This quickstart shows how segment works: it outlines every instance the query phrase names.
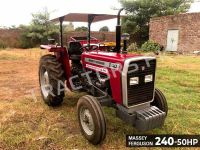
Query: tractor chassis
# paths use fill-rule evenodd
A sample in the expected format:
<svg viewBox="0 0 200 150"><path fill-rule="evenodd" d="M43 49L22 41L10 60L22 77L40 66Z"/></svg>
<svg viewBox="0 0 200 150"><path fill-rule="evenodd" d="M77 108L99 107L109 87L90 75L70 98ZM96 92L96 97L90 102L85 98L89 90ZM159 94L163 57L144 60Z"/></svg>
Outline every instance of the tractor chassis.
<svg viewBox="0 0 200 150"><path fill-rule="evenodd" d="M97 101L98 100L102 107L104 106L109 107L116 109L116 116L120 119L129 124L133 126L139 131L144 132L155 128L156 127L162 127L164 123L166 117L166 113L162 111L158 108L155 106L151 106L150 103L144 104L136 107L128 108L118 104L115 104L113 99L106 93L94 86L100 92L105 95L100 97L96 97Z"/></svg>

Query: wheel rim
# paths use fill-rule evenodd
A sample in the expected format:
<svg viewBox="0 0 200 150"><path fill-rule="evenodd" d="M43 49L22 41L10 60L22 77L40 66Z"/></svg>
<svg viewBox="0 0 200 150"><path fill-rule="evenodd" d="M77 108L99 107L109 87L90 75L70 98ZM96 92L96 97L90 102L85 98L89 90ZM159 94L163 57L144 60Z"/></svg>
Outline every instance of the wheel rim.
<svg viewBox="0 0 200 150"><path fill-rule="evenodd" d="M40 75L41 90L44 97L45 98L47 98L50 92L50 90L49 77L48 73L45 68L42 68Z"/></svg>
<svg viewBox="0 0 200 150"><path fill-rule="evenodd" d="M91 136L94 132L94 122L91 114L89 110L90 109L84 108L82 107L80 110L80 117L81 125L86 134Z"/></svg>

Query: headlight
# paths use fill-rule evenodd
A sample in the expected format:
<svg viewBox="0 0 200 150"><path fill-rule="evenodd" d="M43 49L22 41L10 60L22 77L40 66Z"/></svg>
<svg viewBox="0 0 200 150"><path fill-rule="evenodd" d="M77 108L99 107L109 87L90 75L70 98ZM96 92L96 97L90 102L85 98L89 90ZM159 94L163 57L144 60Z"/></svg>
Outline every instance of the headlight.
<svg viewBox="0 0 200 150"><path fill-rule="evenodd" d="M130 78L130 85L135 85L139 84L139 77L132 77L134 78Z"/></svg>
<svg viewBox="0 0 200 150"><path fill-rule="evenodd" d="M153 75L146 75L145 78L145 83L148 83L153 81Z"/></svg>

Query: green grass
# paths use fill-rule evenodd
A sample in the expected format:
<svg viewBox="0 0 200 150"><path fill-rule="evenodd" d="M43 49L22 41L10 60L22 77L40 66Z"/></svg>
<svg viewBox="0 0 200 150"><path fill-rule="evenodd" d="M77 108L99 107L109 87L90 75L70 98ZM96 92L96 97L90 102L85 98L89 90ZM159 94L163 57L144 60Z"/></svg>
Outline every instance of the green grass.
<svg viewBox="0 0 200 150"><path fill-rule="evenodd" d="M77 119L76 104L80 96L84 95L84 93L79 94L75 93L68 93L62 106L57 108L50 108L43 103L39 93L37 93L37 103L30 97L19 98L14 101L0 101L0 117L2 118L0 121L0 147L11 149L92 149L127 149L125 146L125 136L128 134L139 134L134 128L115 117L115 110L110 108L104 108L107 124L107 136L102 145L94 146L88 143L83 137L80 132ZM164 127L161 129L157 129L150 131L144 133L148 134L200 134L200 64L200 57L186 56L165 56L158 58L157 81L157 85L165 94L167 98L169 108L169 112Z"/></svg>

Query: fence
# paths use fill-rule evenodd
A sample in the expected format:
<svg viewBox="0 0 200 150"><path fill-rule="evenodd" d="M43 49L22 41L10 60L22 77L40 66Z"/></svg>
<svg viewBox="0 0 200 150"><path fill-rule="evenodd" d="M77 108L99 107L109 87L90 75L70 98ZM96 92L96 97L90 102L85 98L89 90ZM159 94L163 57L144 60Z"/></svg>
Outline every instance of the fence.
<svg viewBox="0 0 200 150"><path fill-rule="evenodd" d="M0 48L8 47L12 47L19 48L20 46L20 37L21 31L18 29L0 29Z"/></svg>
<svg viewBox="0 0 200 150"><path fill-rule="evenodd" d="M0 29L0 48L10 47L13 48L20 48L21 42L21 38L20 38L22 31L18 29ZM115 32L92 32L91 35L92 36L100 40L101 41L115 41ZM71 32L64 34L64 39L65 43L69 42L70 37L75 36L86 36L87 34L87 32Z"/></svg>

